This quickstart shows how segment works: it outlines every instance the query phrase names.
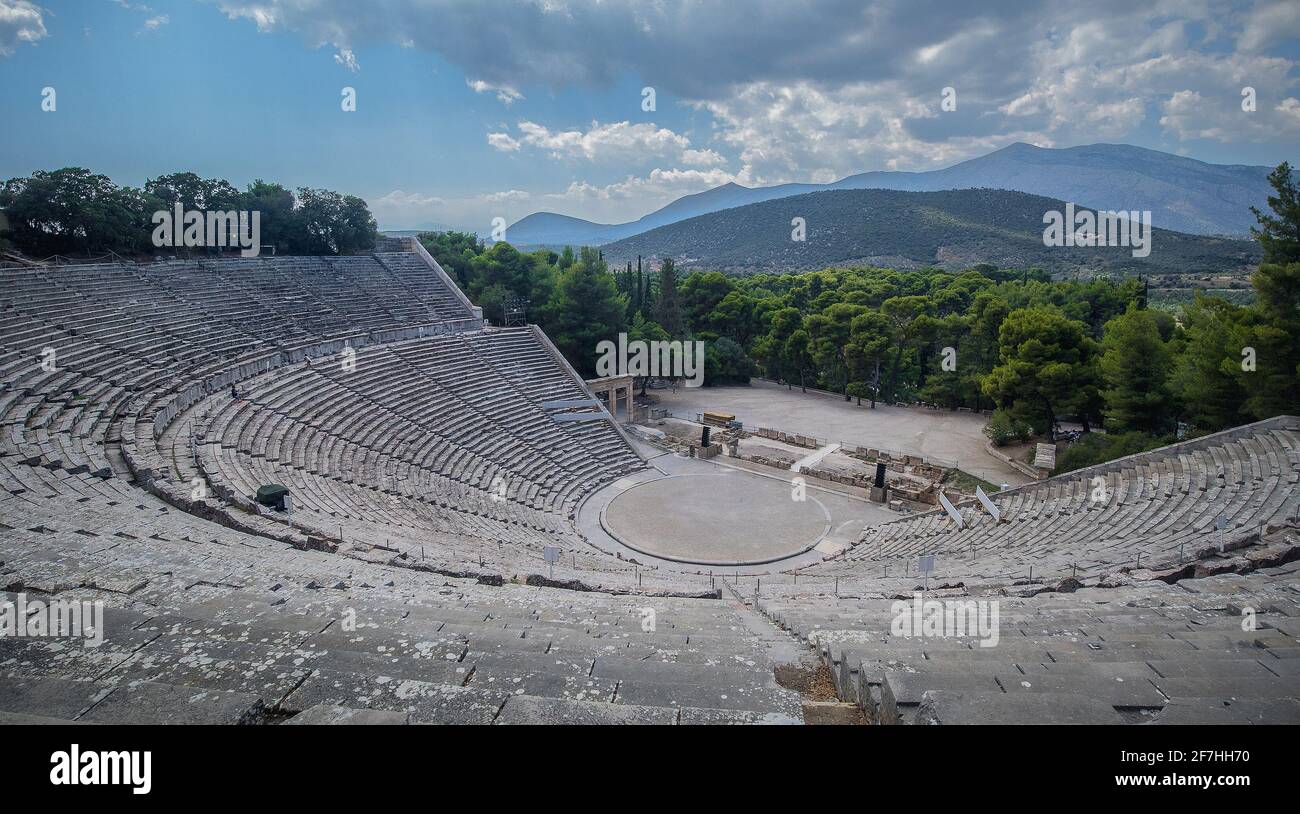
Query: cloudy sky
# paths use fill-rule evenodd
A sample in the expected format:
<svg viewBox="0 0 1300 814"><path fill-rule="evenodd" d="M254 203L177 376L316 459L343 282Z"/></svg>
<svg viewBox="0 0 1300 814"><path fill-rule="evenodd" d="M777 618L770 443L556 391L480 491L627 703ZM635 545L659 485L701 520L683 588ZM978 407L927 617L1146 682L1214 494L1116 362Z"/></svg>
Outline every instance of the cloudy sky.
<svg viewBox="0 0 1300 814"><path fill-rule="evenodd" d="M542 209L609 223L634 219L680 196L729 182L752 186L794 181L824 182L871 169L936 169L1020 141L1060 147L1104 141L1136 144L1218 163L1274 164L1300 158L1300 1L1233 2L1207 0L984 2L800 0L654 1L574 0L149 0L0 0L0 179L68 165L86 166L133 186L161 173L186 169L244 184L256 178L334 189L366 197L384 229L449 226L487 232L494 216L508 221ZM356 89L356 111L340 110L344 87ZM55 88L57 110L41 111L42 90ZM1242 111L1242 88L1255 88L1256 110ZM956 110L942 110L943 89L955 91ZM646 110L645 88L653 88L654 110Z"/></svg>

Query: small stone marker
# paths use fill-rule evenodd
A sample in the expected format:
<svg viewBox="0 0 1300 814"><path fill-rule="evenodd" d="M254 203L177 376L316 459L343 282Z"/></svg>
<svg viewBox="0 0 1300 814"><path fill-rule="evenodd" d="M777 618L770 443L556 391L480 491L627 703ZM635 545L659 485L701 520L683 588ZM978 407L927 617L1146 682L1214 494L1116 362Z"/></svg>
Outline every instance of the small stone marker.
<svg viewBox="0 0 1300 814"><path fill-rule="evenodd" d="M929 573L934 570L935 558L935 554L921 555L918 559L918 570L925 575L925 582L924 587L928 591L928 581Z"/></svg>

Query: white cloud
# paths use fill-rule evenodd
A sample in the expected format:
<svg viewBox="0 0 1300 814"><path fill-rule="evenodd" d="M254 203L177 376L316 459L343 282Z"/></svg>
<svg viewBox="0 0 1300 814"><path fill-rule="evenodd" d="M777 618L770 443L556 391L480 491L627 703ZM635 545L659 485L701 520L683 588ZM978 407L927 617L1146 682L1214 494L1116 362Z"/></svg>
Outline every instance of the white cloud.
<svg viewBox="0 0 1300 814"><path fill-rule="evenodd" d="M508 107L514 102L526 98L518 90L508 85L495 84L482 80L472 80L466 79L467 86L476 93L480 94L487 93L495 93L496 97L500 102Z"/></svg>
<svg viewBox="0 0 1300 814"><path fill-rule="evenodd" d="M370 202L376 206L405 207L429 207L444 204L445 200L439 197L415 192L408 192L398 189Z"/></svg>
<svg viewBox="0 0 1300 814"><path fill-rule="evenodd" d="M489 145L498 150L504 152L518 152L521 146L520 142L506 133L488 133L487 140Z"/></svg>
<svg viewBox="0 0 1300 814"><path fill-rule="evenodd" d="M684 195L702 191L738 179L724 170L657 168L642 176L632 175L611 184L596 184L583 180L571 182L565 189L550 192L513 189L459 197L442 197L421 193L396 190L368 201L382 229L419 228L428 224L441 224L487 234L493 218L500 217L513 222L540 208L599 222L635 220L646 213L647 208L658 208Z"/></svg>
<svg viewBox="0 0 1300 814"><path fill-rule="evenodd" d="M951 0L803 0L754 0L744 6L688 0L519 0L508 7L441 0L384 0L384 14L358 14L346 0L212 0L232 18L250 20L262 31L295 31L312 46L330 43L342 49L367 41L399 43L432 51L465 73L468 87L509 104L520 98L516 82L562 90L618 87L629 76L657 87L659 105L683 103L699 113L703 127L713 127L706 146L656 124L622 122L563 128L541 113L487 135L488 145L506 154L535 150L566 161L636 165L626 180L601 186L578 181L562 194L583 200L621 201L640 190L647 204L674 173L735 168L737 182L826 181L872 169L924 170L950 164L1020 140L1041 145L1128 141L1174 150L1189 140L1291 144L1298 137L1300 68L1294 45L1300 35L1300 4L1293 0L1107 0L1071 5L1049 0L961 5ZM1260 104L1253 114L1239 110L1242 86L1255 87ZM940 90L948 85L957 89L957 111L940 111Z"/></svg>
<svg viewBox="0 0 1300 814"><path fill-rule="evenodd" d="M1276 44L1300 39L1300 5L1292 0L1280 0L1276 2L1257 4L1248 14L1242 31L1237 40L1238 47L1245 51L1258 51Z"/></svg>
<svg viewBox="0 0 1300 814"><path fill-rule="evenodd" d="M771 184L792 181L826 183L866 169L933 169L1017 141L1048 141L1042 133L1019 129L988 135L953 135L940 140L923 138L910 130L908 124L933 117L940 98L937 88L929 103L918 99L898 98L897 89L885 83L860 83L827 90L808 83L790 85L759 82L740 87L729 101L701 104L716 120L721 139L738 151L742 169L739 175L752 183Z"/></svg>
<svg viewBox="0 0 1300 814"><path fill-rule="evenodd" d="M1243 111L1240 104L1242 97L1230 91L1209 98L1194 90L1184 89L1173 93L1164 104L1160 124L1181 140L1198 139L1210 139L1220 141L1264 141L1272 138L1283 137L1293 141L1300 140L1300 100L1289 97L1271 105L1261 99L1257 100L1257 109L1251 112Z"/></svg>
<svg viewBox="0 0 1300 814"><path fill-rule="evenodd" d="M0 0L0 57L11 56L20 44L33 43L45 38L48 34L43 17L44 10L28 0Z"/></svg>
<svg viewBox="0 0 1300 814"><path fill-rule="evenodd" d="M488 140L490 145L501 151L517 151L524 146L547 152L557 160L579 160L601 163L626 162L642 162L664 159L693 166L714 166L726 163L726 159L714 150L692 148L688 137L651 123L633 123L625 121L604 124L594 121L588 129L554 130L534 121L524 120L517 123L518 139L507 133L489 133Z"/></svg>
<svg viewBox="0 0 1300 814"><path fill-rule="evenodd" d="M360 67L353 51L350 49L342 48L333 57L336 64L344 67L351 72L355 73L359 71Z"/></svg>
<svg viewBox="0 0 1300 814"><path fill-rule="evenodd" d="M1229 77L1277 100L1296 95L1298 60L1267 50L1294 42L1300 31L1300 5L1293 0L1105 0L1072 6L1049 0L956 7L952 1L756 0L739 12L734 5L672 0L643 3L602 0L519 0L508 9L443 0L385 0L385 14L359 15L343 0L215 0L230 17L251 19L261 30L296 30L314 44L375 40L408 43L434 51L466 72L470 88L512 102L518 76L553 88L610 86L631 74L657 86L660 102L678 100L715 114L714 139L749 154L740 160L758 176L810 180L876 168L925 169L1016 140L1063 143L1130 139L1167 114L1163 106L1178 90L1193 89L1208 101L1220 98ZM716 150L692 152L679 135L646 125L594 125L588 130L558 130L533 116L532 129L498 136L494 146L513 151L515 142L569 159L620 160L640 155L678 165L718 166L722 157ZM1279 115L1273 102L1253 124L1229 120L1179 124L1170 133L1213 132L1228 140ZM938 112L938 91L949 85L959 90L957 114Z"/></svg>
<svg viewBox="0 0 1300 814"><path fill-rule="evenodd" d="M398 189L381 196L368 199L369 207L382 228L412 228L436 222L440 214L444 212L449 201L441 197L418 192L410 192Z"/></svg>
<svg viewBox="0 0 1300 814"><path fill-rule="evenodd" d="M126 0L113 0L117 5L126 10L147 16L142 23L142 28L135 32L135 36L155 32L170 23L170 17L166 14L155 14L153 9L147 4L132 4Z"/></svg>
<svg viewBox="0 0 1300 814"><path fill-rule="evenodd" d="M727 162L726 158L716 151L711 149L700 150L692 149L682 150L681 161L690 166L716 166L723 165Z"/></svg>
<svg viewBox="0 0 1300 814"><path fill-rule="evenodd" d="M531 198L531 194L526 191L515 189L487 194L481 196L483 200L492 202L511 201L526 201Z"/></svg>
<svg viewBox="0 0 1300 814"><path fill-rule="evenodd" d="M683 195L706 190L736 180L734 175L724 170L666 169L655 168L644 177L629 176L622 181L604 185L594 185L584 181L575 181L562 192L546 194L546 198L576 202L628 200L648 200L666 203Z"/></svg>

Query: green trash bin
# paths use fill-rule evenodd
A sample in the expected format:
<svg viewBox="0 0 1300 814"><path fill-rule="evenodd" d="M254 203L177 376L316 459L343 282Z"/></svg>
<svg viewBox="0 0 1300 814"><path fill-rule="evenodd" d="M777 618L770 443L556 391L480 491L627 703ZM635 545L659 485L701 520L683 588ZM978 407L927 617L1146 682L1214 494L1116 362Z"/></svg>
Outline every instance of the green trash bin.
<svg viewBox="0 0 1300 814"><path fill-rule="evenodd" d="M284 497L289 494L289 490L285 486L278 484L261 485L257 490L255 498L257 503L278 509L284 509Z"/></svg>

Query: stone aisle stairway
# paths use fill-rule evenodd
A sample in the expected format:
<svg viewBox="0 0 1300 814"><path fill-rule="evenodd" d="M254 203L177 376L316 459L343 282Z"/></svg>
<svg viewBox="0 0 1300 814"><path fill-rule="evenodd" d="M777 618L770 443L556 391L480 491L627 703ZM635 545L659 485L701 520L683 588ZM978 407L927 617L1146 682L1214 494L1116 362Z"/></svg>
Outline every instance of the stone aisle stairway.
<svg viewBox="0 0 1300 814"><path fill-rule="evenodd" d="M1084 588L1019 597L1000 592L969 594L960 589L930 591L925 600L998 603L998 637L983 635L895 636L896 602L912 598L882 594L852 596L790 595L765 599L760 605L767 617L820 652L842 700L860 705L869 722L879 724L1124 724L1300 723L1300 564L1299 560L1251 572L1181 580L1173 585L1155 580L1118 588Z"/></svg>
<svg viewBox="0 0 1300 814"><path fill-rule="evenodd" d="M856 704L846 702L831 695L834 688L816 650L776 624L760 608L756 597L745 598L741 588L723 580L724 596L730 595L737 618L752 635L763 651L765 660L778 685L799 692L803 695L802 718L805 724L855 725L866 722Z"/></svg>

